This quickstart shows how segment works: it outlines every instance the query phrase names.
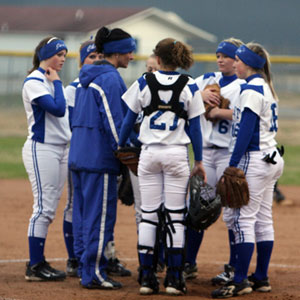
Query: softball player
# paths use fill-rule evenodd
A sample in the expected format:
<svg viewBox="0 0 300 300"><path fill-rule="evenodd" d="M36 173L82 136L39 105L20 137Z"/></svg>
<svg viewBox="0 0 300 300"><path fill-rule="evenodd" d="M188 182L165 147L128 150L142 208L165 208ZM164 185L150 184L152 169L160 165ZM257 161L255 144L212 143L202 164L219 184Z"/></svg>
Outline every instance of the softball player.
<svg viewBox="0 0 300 300"><path fill-rule="evenodd" d="M200 92L194 80L175 71L179 67L187 70L193 63L192 54L189 48L182 43L168 37L157 44L154 51L160 67L159 71L145 74L135 82L122 97L129 109L121 129L119 145L124 146L139 112L144 111L144 116L140 129L139 140L143 144L138 169L138 174L142 203L142 219L139 225L138 248L140 266L139 281L141 294L150 294L158 292L159 286L156 275L156 258L155 251L158 231L162 230L160 227L163 222L167 233L166 248L166 257L167 271L164 283L167 294L178 295L186 292L185 282L182 276L183 266L183 255L185 243L185 234L184 217L186 209L186 195L189 176L197 173L206 176L202 164L202 143L199 116L204 112L204 108ZM187 145L192 141L195 157L195 166L190 174Z"/></svg>
<svg viewBox="0 0 300 300"><path fill-rule="evenodd" d="M243 44L239 39L232 38L221 41L216 50L216 55L219 72L207 73L199 77L195 80L202 93L203 100L208 103L217 104L219 100L216 94L209 89L205 89L206 85L217 83L220 87L220 95L230 101L230 110L223 110L224 116L215 122L207 121L203 114L200 118L203 137L203 163L207 176L208 185L215 187L217 182L222 175L224 170L228 165L230 157L229 148L231 137L231 126L232 112L235 105L239 99L240 91L240 84L246 82L237 78L233 66L235 59L235 53L239 46ZM205 231L197 232L188 227L187 253L184 273L185 279L191 279L197 277L197 268L196 259ZM225 283L232 278L235 261L235 256L234 235L232 229L232 221L230 217L230 208L224 208L223 213L223 218L227 225L229 234L230 256L229 264L225 264L225 271L212 279L213 284Z"/></svg>
<svg viewBox="0 0 300 300"><path fill-rule="evenodd" d="M78 238L74 247L73 244L74 240L73 235L72 217L73 209L73 188L72 183L71 172L72 171L68 170L68 197L65 209L64 210L63 231L65 243L67 249L68 255L66 270L67 275L72 276L78 276L77 272L78 270L78 258L83 251L82 247L82 240L80 243ZM93 64L93 62L102 59L102 54L96 53L96 47L94 41L90 40L85 42L81 45L79 50L80 56L80 60L79 64L80 68L85 64ZM65 90L65 93L68 104L69 110L69 114L70 126L71 128L72 112L74 107L75 101L75 97L76 89L79 83L79 78L77 78L67 86Z"/></svg>
<svg viewBox="0 0 300 300"><path fill-rule="evenodd" d="M130 171L130 177L132 185L134 196L134 203L136 214L136 219L137 229L142 218L141 201L141 197L139 185L138 181L138 177L136 176ZM159 251L157 267L157 272L163 272L165 266L164 257L164 249L163 242L160 238L159 245ZM154 54L151 54L148 58L146 62L146 68L147 72L154 72L158 70L159 68L156 58ZM138 117L136 121L136 127L139 127L142 121L143 117L143 112L139 113ZM136 146L140 147L141 145L137 138L134 139L130 138L132 146ZM137 135L138 137L138 132Z"/></svg>
<svg viewBox="0 0 300 300"><path fill-rule="evenodd" d="M74 233L78 230L82 234L83 252L79 259L82 266L81 279L81 285L86 288L111 289L117 289L123 287L120 283L109 278L106 271L107 259L105 252L108 242L113 240L113 235L116 218L117 196L117 176L120 171L119 161L115 157L113 152L117 149L119 139L118 135L127 107L120 98L126 90L125 84L117 70L118 67L126 68L133 57L132 53L135 49L135 41L129 34L118 28L111 30L103 27L97 31L95 42L97 53L104 53L104 59L92 65L85 65L81 68L79 78L80 83L76 90L76 97L72 120L72 134L69 159L69 166L71 170L74 189L74 202L73 219ZM76 233L74 236L76 246Z"/></svg>
<svg viewBox="0 0 300 300"><path fill-rule="evenodd" d="M47 37L41 41L35 50L33 61L33 68L27 77L24 82L22 93L23 101L28 123L28 136L23 148L22 153L23 161L31 183L34 200L33 211L29 224L28 231L30 262L27 264L25 276L26 280L61 280L67 277L65 273L51 267L44 257L44 247L49 226L55 216L57 206L62 193L64 184L67 174L68 145L71 134L69 126L67 105L64 94L62 83L57 73L63 67L67 50L65 43L60 39L53 37Z"/></svg>
<svg viewBox="0 0 300 300"><path fill-rule="evenodd" d="M272 216L272 207L274 184L282 173L284 162L277 149L275 138L278 127L278 100L272 85L270 69L269 55L261 45L250 43L239 47L236 53L236 60L234 66L238 77L247 80L246 84L242 85L240 99L234 108L233 119L232 142L233 152L230 159L229 166L239 167L244 170L249 187L250 199L249 204L239 209L232 209L234 220L234 230L237 258L234 278L223 287L212 292L212 298L226 298L249 293L253 290L264 292L272 291L268 279L268 268L273 246L274 232ZM254 248L256 242L257 256L256 269L254 273L247 278L248 270Z"/></svg>

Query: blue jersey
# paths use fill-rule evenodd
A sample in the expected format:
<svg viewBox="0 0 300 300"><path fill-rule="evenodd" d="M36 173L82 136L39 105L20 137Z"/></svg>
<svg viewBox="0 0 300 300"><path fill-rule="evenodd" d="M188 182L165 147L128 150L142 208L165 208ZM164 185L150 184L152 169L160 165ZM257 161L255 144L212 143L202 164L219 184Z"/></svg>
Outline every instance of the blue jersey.
<svg viewBox="0 0 300 300"><path fill-rule="evenodd" d="M118 174L119 172L119 161L114 157L114 152L117 148L119 139L119 133L126 110L125 104L121 100L122 94L126 91L126 87L119 73L113 65L109 64L102 64L98 65L84 65L81 70L79 77L80 83L77 87L72 120L72 134L69 158L69 167L74 170Z"/></svg>

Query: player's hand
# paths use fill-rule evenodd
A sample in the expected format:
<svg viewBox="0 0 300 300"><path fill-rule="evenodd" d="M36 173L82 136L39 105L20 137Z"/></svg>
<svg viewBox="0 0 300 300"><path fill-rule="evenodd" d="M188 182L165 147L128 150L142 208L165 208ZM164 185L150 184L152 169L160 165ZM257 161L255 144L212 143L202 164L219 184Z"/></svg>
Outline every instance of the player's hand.
<svg viewBox="0 0 300 300"><path fill-rule="evenodd" d="M60 80L60 78L57 72L57 71L50 67L49 66L46 70L45 74L46 78L52 82L55 80Z"/></svg>
<svg viewBox="0 0 300 300"><path fill-rule="evenodd" d="M191 172L190 178L191 177L195 175L198 175L203 177L204 182L207 183L207 178L206 173L203 166L202 161L195 161L194 164L194 166Z"/></svg>
<svg viewBox="0 0 300 300"><path fill-rule="evenodd" d="M203 101L211 106L219 106L220 102L220 96L217 92L216 94L216 90L212 89L205 89L207 90L203 90L201 93L203 100Z"/></svg>

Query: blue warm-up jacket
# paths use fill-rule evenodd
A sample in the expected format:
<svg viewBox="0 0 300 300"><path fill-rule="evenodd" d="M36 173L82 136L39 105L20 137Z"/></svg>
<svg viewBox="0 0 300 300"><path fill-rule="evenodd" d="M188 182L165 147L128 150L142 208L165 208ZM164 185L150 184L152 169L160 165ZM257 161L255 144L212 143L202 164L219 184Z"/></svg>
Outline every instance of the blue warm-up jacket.
<svg viewBox="0 0 300 300"><path fill-rule="evenodd" d="M77 88L75 102L72 119L72 134L69 157L69 168L73 170L105 173L118 174L120 166L118 161L114 156L114 152L117 148L119 139L119 134L123 119L126 113L127 107L121 97L126 90L124 82L116 68L104 60L101 64L89 65L84 65L81 70L79 76L80 83Z"/></svg>

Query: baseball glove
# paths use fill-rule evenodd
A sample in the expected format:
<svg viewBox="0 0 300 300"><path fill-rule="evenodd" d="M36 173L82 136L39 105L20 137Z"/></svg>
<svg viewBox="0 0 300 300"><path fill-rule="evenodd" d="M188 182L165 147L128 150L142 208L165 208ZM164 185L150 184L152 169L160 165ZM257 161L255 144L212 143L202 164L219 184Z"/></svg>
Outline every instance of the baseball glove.
<svg viewBox="0 0 300 300"><path fill-rule="evenodd" d="M215 191L212 187L207 184L205 184L202 177L197 175L193 175L190 180L190 202L187 217L187 225L197 231L207 229L211 225L217 220L221 213L222 205L221 200L219 195L216 195Z"/></svg>
<svg viewBox="0 0 300 300"><path fill-rule="evenodd" d="M227 206L231 208L240 208L243 206L248 204L249 200L249 193L248 184L244 173L241 169L234 167L227 167L224 172L217 184L217 193L220 194L222 203L223 206Z"/></svg>
<svg viewBox="0 0 300 300"><path fill-rule="evenodd" d="M120 180L118 186L118 199L120 199L121 203L127 205L127 206L131 206L134 202L134 196L131 182L130 177L129 170L125 165L121 165L120 175Z"/></svg>
<svg viewBox="0 0 300 300"><path fill-rule="evenodd" d="M115 157L119 159L121 163L125 165L137 176L137 172L139 157L141 149L137 147L123 147L116 151L115 152Z"/></svg>
<svg viewBox="0 0 300 300"><path fill-rule="evenodd" d="M205 86L204 90L210 89L213 92L220 96L220 103L218 106L219 108L224 109L229 109L229 107L230 101L222 96L220 94L220 87L219 85L215 83L216 84L210 84ZM212 105L205 103L205 110L206 108L205 117L206 119L213 122L214 124L216 121L216 120L209 118L209 112L217 105Z"/></svg>

